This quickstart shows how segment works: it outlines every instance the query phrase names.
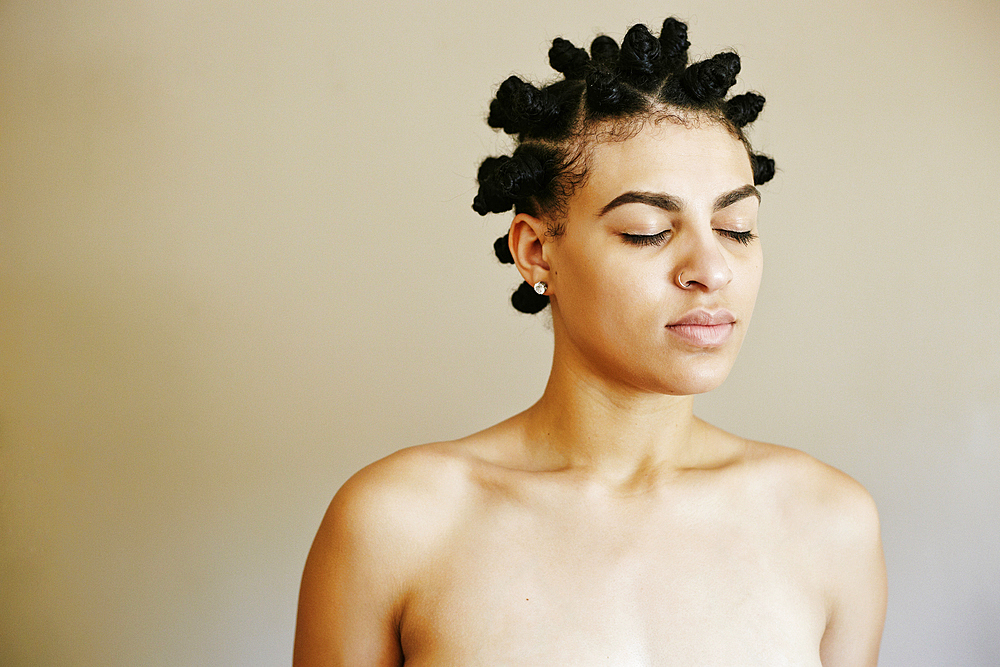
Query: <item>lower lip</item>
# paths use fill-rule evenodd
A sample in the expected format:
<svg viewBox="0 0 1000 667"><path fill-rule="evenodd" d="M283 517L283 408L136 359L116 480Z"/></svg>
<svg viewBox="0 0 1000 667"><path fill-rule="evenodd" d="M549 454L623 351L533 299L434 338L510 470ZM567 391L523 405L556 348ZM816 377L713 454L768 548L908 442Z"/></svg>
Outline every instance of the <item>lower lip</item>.
<svg viewBox="0 0 1000 667"><path fill-rule="evenodd" d="M734 323L724 323L726 324L708 325L682 324L666 326L671 333L691 345L705 348L718 347L724 344L730 336L734 327Z"/></svg>

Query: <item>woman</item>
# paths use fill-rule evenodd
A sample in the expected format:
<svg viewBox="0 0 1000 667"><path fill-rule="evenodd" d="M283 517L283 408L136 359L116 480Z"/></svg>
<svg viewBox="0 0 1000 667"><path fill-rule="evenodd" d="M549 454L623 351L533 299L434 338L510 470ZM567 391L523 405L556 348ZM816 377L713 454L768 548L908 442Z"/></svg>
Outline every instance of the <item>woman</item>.
<svg viewBox="0 0 1000 667"><path fill-rule="evenodd" d="M641 24L630 29L620 47L608 37L597 37L589 53L557 38L549 60L566 78L540 90L513 76L502 84L490 109L489 123L517 137L514 155L484 161L474 207L479 213L516 211L508 233L495 247L501 260L513 263L525 281L511 301L525 313L551 307L554 348L552 372L542 398L524 412L466 439L405 449L357 473L337 494L319 530L303 574L295 652L295 665L782 665L838 667L875 666L885 609L885 579L877 515L870 497L855 481L797 451L733 436L692 416L692 395L718 387L733 365L753 309L763 263L756 222L760 185L773 175L773 161L751 151L741 129L762 110L763 97L750 93L725 99L739 69L739 57L729 52L688 66L686 25L668 18L657 39Z"/></svg>

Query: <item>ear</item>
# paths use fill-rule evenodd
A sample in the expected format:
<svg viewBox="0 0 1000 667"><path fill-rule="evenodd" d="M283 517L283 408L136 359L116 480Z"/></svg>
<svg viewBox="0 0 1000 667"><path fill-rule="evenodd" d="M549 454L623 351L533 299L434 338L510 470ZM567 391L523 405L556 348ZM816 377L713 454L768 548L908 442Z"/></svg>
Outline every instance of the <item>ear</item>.
<svg viewBox="0 0 1000 667"><path fill-rule="evenodd" d="M540 280L548 282L550 267L547 260L547 245L550 239L546 234L548 227L544 221L536 217L521 212L513 219L509 233L509 248L515 264L523 279L529 284L533 285Z"/></svg>

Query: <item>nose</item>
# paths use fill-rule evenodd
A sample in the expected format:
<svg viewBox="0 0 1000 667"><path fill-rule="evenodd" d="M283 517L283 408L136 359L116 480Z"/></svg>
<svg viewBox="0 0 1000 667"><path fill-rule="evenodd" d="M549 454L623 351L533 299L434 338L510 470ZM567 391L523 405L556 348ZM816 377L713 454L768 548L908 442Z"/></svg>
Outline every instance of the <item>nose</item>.
<svg viewBox="0 0 1000 667"><path fill-rule="evenodd" d="M676 265L674 278L677 285L683 289L690 290L699 289L711 292L726 286L733 278L733 273L726 256L721 247L715 232L711 230L697 231L692 230L685 242L681 246Z"/></svg>

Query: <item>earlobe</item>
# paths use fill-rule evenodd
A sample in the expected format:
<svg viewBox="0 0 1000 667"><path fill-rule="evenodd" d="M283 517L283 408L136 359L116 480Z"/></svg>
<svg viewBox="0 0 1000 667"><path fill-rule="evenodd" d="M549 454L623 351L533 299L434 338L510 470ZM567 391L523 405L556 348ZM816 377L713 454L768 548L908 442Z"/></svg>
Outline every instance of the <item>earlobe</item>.
<svg viewBox="0 0 1000 667"><path fill-rule="evenodd" d="M515 264L525 281L530 285L547 280L549 276L550 267L546 257L546 248L547 238L545 234L547 227L546 223L539 218L523 213L517 214L512 222L509 234L509 248Z"/></svg>

